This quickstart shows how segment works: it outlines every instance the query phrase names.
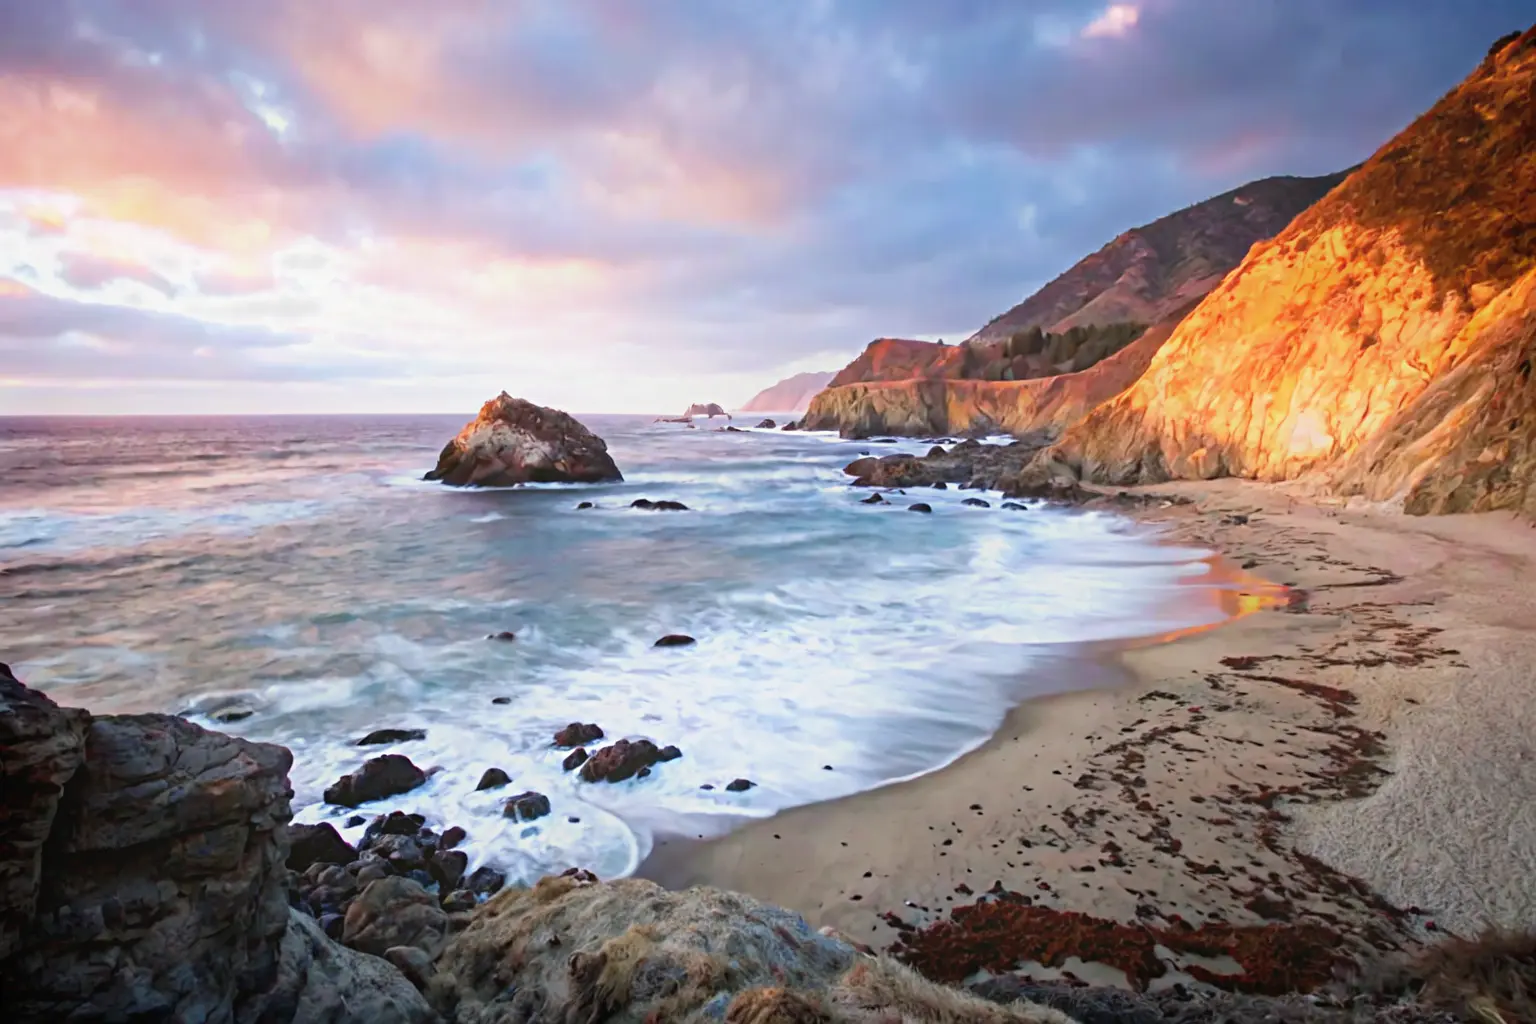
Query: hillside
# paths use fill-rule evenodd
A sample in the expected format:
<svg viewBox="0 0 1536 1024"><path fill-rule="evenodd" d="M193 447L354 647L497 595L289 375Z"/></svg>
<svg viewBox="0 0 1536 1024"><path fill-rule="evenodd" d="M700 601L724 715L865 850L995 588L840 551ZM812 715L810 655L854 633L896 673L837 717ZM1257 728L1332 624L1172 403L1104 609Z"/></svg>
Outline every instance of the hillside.
<svg viewBox="0 0 1536 1024"><path fill-rule="evenodd" d="M1018 305L989 322L968 341L968 345L1005 340L1017 332L1034 326L1057 333L1077 325L1100 325L1125 322L1154 323L1165 319L1173 310L1207 293L1238 264L1255 243L1274 236L1343 180L1348 171L1319 177L1276 176L1255 181L1127 231L1078 263Z"/></svg>
<svg viewBox="0 0 1536 1024"><path fill-rule="evenodd" d="M828 388L814 398L801 424L805 429L836 430L848 437L866 437L884 434L927 436L960 433L1034 435L1049 441L1065 426L1134 383L1189 308L1181 308L1111 355L1080 371L1045 375L1021 381L939 378L915 380L878 380Z"/></svg>
<svg viewBox="0 0 1536 1024"><path fill-rule="evenodd" d="M1270 243L1261 244L1173 333L1136 384L1067 432L1052 458L1090 480L1114 485L1227 475L1277 481L1304 477L1319 491L1402 502L1408 511L1421 513L1513 508L1536 517L1536 380L1536 86L1536 28L1496 47L1470 77L1380 150L1345 182Z"/></svg>
<svg viewBox="0 0 1536 1024"><path fill-rule="evenodd" d="M833 371L817 372L813 371L793 375L763 390L739 408L738 412L803 412L817 393L827 386L834 376Z"/></svg>
<svg viewBox="0 0 1536 1024"><path fill-rule="evenodd" d="M1041 380L1082 373L1125 349L1146 332L1160 339L1241 261L1254 244L1272 236L1344 179L1343 173L1313 178L1273 177L1256 181L1128 231L956 346L901 339L878 339L830 381L829 389L859 385L853 393L824 393L810 408L816 429L835 429L854 437L883 433L1055 432L1092 406L1082 404L1087 395L1101 402L1116 392L1102 392L1109 380L1128 386L1153 352L1145 343L1104 373L1054 386L1040 385ZM918 381L993 382L988 387L917 385ZM940 430L914 430L922 423L946 425ZM1041 396L1075 395L1067 402ZM895 388L880 385L904 381L913 383Z"/></svg>

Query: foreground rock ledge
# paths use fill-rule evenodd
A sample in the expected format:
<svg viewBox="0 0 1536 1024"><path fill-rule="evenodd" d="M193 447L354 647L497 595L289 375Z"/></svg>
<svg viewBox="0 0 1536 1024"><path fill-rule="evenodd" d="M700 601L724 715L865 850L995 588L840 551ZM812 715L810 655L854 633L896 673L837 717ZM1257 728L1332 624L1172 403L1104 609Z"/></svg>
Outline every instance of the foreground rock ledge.
<svg viewBox="0 0 1536 1024"><path fill-rule="evenodd" d="M442 449L436 467L423 477L453 486L511 486L533 482L596 483L621 481L623 476L608 453L605 442L571 416L559 410L542 407L503 392L483 405L477 417Z"/></svg>
<svg viewBox="0 0 1536 1024"><path fill-rule="evenodd" d="M390 964L332 943L312 921L290 909L286 880L291 754L284 748L209 732L179 717L162 715L100 716L59 706L25 686L0 664L0 1020L10 1022L127 1020L363 1024L412 1024L436 1019L420 995Z"/></svg>

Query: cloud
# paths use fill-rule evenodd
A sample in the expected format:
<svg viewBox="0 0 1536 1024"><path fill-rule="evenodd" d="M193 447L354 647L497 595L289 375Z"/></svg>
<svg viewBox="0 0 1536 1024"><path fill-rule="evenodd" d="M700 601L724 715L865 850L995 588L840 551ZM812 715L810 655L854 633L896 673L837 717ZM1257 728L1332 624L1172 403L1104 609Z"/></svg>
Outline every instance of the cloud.
<svg viewBox="0 0 1536 1024"><path fill-rule="evenodd" d="M104 337L123 347L96 362L135 380L133 362L173 375L177 351L191 372L302 374L455 375L468 365L556 386L580 359L612 367L616 389L664 364L670 376L763 373L832 351L856 352L874 334L965 334L1124 229L1267 173L1326 173L1361 159L1474 67L1491 40L1530 16L1516 0L1357 1L1047 0L1017 5L978 0L828 0L815 4L610 3L605 0L360 0L239 2L80 0L0 3L0 264L45 293L103 300L60 319L87 323L47 335L53 373L82 352L59 338ZM0 354L0 377L14 380L20 351L15 333ZM286 344L256 345L240 332L260 329ZM157 347L146 324L184 341Z"/></svg>
<svg viewBox="0 0 1536 1024"><path fill-rule="evenodd" d="M1106 8L1103 13L1092 21L1083 29L1082 36L1087 39L1109 37L1117 38L1126 35L1137 23L1140 13L1139 9L1135 4L1116 3Z"/></svg>
<svg viewBox="0 0 1536 1024"><path fill-rule="evenodd" d="M106 284L117 281L130 281L139 283L167 297L174 296L178 290L174 284L149 267L129 261L85 252L68 252L61 255L60 277L73 287L84 290L99 290Z"/></svg>

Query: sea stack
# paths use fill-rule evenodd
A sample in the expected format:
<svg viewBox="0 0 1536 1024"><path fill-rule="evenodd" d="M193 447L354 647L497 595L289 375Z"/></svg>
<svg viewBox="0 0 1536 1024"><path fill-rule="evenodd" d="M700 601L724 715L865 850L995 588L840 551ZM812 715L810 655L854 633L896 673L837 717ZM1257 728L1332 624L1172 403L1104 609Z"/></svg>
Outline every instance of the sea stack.
<svg viewBox="0 0 1536 1024"><path fill-rule="evenodd" d="M608 453L605 442L565 412L539 406L503 392L483 405L477 417L443 448L436 467L425 475L426 480L439 480L451 486L510 486L531 482L601 483L622 480L622 475Z"/></svg>

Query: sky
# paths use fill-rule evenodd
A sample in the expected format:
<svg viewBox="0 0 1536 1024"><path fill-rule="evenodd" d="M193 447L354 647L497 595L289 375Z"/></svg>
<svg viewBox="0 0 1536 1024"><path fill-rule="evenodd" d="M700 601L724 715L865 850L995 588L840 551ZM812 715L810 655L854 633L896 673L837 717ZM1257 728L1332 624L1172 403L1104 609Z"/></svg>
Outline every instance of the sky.
<svg viewBox="0 0 1536 1024"><path fill-rule="evenodd" d="M1527 0L375 0L0 0L0 414L471 412L499 390L574 412L676 412L695 401L736 405L785 375L841 367L876 336L961 339L1124 230L1261 176L1330 173L1363 159L1472 70L1497 36L1528 25Z"/></svg>

